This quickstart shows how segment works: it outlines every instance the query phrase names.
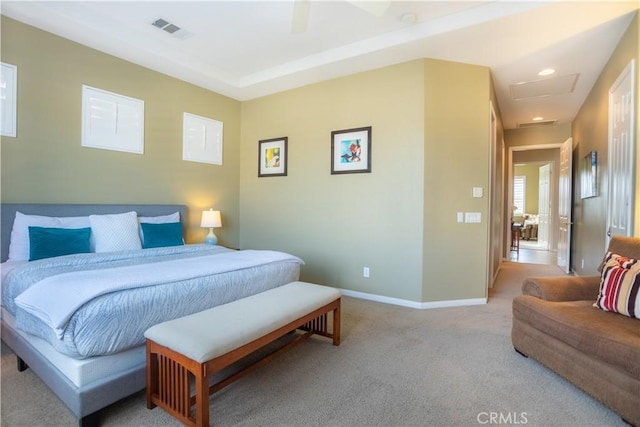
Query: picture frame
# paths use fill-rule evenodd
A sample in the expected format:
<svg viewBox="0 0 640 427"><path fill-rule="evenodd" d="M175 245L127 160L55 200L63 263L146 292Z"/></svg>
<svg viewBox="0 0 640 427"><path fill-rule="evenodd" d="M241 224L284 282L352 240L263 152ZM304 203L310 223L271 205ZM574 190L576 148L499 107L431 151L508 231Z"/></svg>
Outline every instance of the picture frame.
<svg viewBox="0 0 640 427"><path fill-rule="evenodd" d="M287 176L288 151L288 137L278 137L259 141L258 166L258 177L264 177Z"/></svg>
<svg viewBox="0 0 640 427"><path fill-rule="evenodd" d="M331 174L370 173L372 169L371 162L372 126L364 127L343 130L331 131Z"/></svg>
<svg viewBox="0 0 640 427"><path fill-rule="evenodd" d="M597 186L597 152L592 150L583 157L580 172L581 180L581 199L595 197L598 195Z"/></svg>

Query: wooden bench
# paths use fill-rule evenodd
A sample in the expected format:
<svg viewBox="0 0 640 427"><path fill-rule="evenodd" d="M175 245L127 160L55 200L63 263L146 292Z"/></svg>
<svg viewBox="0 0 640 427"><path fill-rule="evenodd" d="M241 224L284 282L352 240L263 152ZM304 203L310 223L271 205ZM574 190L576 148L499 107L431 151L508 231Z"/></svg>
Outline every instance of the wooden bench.
<svg viewBox="0 0 640 427"><path fill-rule="evenodd" d="M304 282L293 282L286 285L184 317L153 326L145 332L147 357L147 405L149 409L159 406L184 424L191 426L209 426L209 395L221 389L260 366L312 334L316 334L332 338L335 346L340 345L340 316L341 294L337 289ZM210 386L209 381L211 376L284 335L297 330L301 331L289 343L249 366ZM327 316L333 310L331 334ZM196 393L192 396L191 391L193 385Z"/></svg>

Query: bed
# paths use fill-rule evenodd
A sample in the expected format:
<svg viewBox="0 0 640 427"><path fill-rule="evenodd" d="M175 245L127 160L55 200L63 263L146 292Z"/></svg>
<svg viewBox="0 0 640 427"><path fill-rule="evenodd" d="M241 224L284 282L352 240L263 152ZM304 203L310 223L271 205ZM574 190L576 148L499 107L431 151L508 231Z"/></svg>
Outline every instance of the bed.
<svg viewBox="0 0 640 427"><path fill-rule="evenodd" d="M98 425L100 409L145 388L145 353L143 333L149 326L273 288L299 279L301 260L288 254L274 251L237 251L218 246L190 245L166 241L164 233L159 240L153 240L158 230L178 229L182 237L187 217L184 205L71 205L3 204L1 208L2 302L1 332L3 341L17 354L19 370L29 368L41 378L78 418L80 426ZM81 225L75 226L70 241L83 229L90 217L91 242L90 249L62 256L44 256L39 260L40 240L31 241L30 256L36 260L26 261L18 256L20 236L13 232L14 243L10 243L14 222L31 221L34 214L73 223L76 217ZM103 233L102 224L117 218L130 220L132 215L144 249L109 250L116 232ZM50 232L48 227L32 227L29 238L35 239L36 232ZM82 248L89 244L83 234Z"/></svg>

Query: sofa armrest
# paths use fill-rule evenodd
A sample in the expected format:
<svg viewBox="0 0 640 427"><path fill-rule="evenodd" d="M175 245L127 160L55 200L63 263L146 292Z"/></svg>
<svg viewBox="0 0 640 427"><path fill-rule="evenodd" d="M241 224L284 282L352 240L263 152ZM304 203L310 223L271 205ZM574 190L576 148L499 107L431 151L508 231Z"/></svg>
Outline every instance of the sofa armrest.
<svg viewBox="0 0 640 427"><path fill-rule="evenodd" d="M551 301L568 301L591 300L596 301L599 291L601 276L587 276L583 277L575 276L558 276L556 277L533 277L525 279L522 286L522 293L525 295L531 295L544 300Z"/></svg>

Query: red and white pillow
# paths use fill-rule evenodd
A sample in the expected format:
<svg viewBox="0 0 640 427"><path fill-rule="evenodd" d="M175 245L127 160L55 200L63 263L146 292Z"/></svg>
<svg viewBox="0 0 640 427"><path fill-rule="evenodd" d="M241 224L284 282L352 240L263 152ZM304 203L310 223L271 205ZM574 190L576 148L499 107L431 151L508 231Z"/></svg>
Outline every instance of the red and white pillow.
<svg viewBox="0 0 640 427"><path fill-rule="evenodd" d="M622 314L629 317L640 319L640 261L609 252L608 252L605 258L605 262L602 272L599 295L594 306L603 310Z"/></svg>

